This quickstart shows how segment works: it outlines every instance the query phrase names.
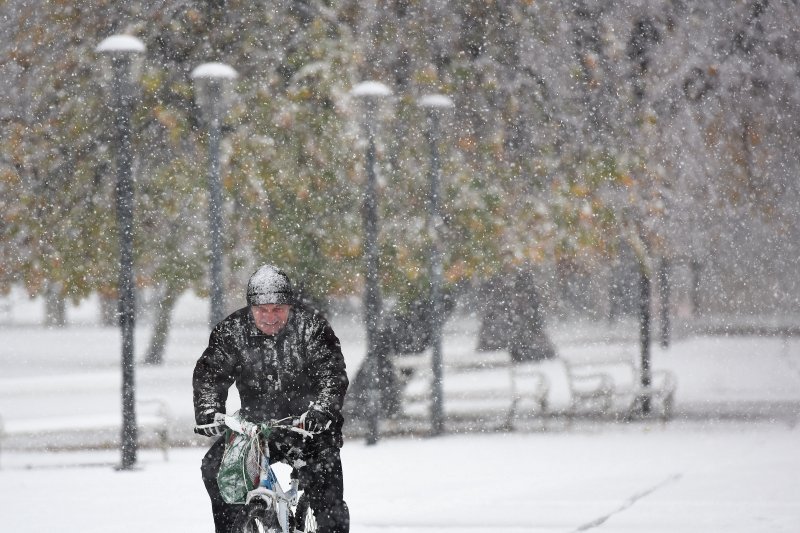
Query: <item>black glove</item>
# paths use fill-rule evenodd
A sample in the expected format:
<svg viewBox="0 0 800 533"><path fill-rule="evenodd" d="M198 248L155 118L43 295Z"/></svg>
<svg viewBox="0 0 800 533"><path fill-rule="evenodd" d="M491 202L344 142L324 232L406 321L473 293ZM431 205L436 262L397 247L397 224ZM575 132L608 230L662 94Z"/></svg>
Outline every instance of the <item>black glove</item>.
<svg viewBox="0 0 800 533"><path fill-rule="evenodd" d="M318 433L329 428L332 423L332 416L326 411L312 405L304 414L301 418L303 421L304 429L309 432Z"/></svg>
<svg viewBox="0 0 800 533"><path fill-rule="evenodd" d="M225 428L221 421L216 421L214 417L215 413L215 410L207 410L196 417L197 424L194 428L194 432L197 434L208 437L215 437L221 435L224 431Z"/></svg>

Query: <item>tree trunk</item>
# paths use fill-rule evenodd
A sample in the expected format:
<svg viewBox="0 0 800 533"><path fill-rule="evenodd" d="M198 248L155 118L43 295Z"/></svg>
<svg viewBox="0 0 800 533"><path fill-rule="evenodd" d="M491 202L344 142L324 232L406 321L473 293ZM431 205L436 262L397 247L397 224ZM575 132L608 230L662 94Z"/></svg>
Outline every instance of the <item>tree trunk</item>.
<svg viewBox="0 0 800 533"><path fill-rule="evenodd" d="M101 292L99 293L100 305L100 320L102 325L106 327L116 327L118 324L118 300L115 293L111 294Z"/></svg>
<svg viewBox="0 0 800 533"><path fill-rule="evenodd" d="M700 283L702 266L700 262L696 260L692 260L690 264L691 272L691 291L690 295L691 303L691 312L693 317L698 317L701 313L700 290Z"/></svg>
<svg viewBox="0 0 800 533"><path fill-rule="evenodd" d="M59 283L49 283L45 295L45 315L44 319L46 327L62 327L66 326L66 302L62 290L62 285Z"/></svg>
<svg viewBox="0 0 800 533"><path fill-rule="evenodd" d="M166 344L171 323L171 314L178 297L178 292L174 287L167 285L163 291L159 302L157 314L152 333L149 346L145 358L144 363L150 365L159 365L163 364L163 357Z"/></svg>

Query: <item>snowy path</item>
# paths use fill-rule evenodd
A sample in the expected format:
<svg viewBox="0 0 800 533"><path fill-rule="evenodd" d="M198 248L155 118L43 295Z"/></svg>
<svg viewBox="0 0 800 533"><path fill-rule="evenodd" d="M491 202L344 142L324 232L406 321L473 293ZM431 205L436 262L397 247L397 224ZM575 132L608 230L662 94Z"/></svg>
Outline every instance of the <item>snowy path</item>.
<svg viewBox="0 0 800 533"><path fill-rule="evenodd" d="M349 441L343 450L347 499L352 509L352 533L515 532L750 532L796 532L800 521L800 454L796 454L800 430L779 424L722 424L708 425L675 423L664 427L635 424L582 432L451 436L435 439L388 439L373 447ZM0 483L4 530L20 532L46 530L56 516L60 531L80 533L106 532L137 533L144 531L211 531L207 502L198 474L203 448L174 450L166 463L155 452L143 451L140 471L119 473L109 466L118 460L117 452L80 452L65 454L8 453L3 456ZM57 489L41 493L49 484Z"/></svg>

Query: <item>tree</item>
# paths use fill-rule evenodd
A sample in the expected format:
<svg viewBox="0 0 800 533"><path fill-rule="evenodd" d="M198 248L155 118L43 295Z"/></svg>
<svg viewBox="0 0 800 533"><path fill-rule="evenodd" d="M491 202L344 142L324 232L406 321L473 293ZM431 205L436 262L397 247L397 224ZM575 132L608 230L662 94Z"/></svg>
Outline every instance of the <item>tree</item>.
<svg viewBox="0 0 800 533"><path fill-rule="evenodd" d="M381 289L405 306L423 297L426 285L425 181L428 149L418 97L429 92L446 92L457 104L442 137L445 280L450 284L481 280L520 264L551 271L566 289L608 270L624 241L652 260L665 257L705 263L705 295L738 293L741 297L705 299L719 309L768 306L763 295L778 292L784 306L796 305L790 290L764 290L775 280L784 288L796 283L795 274L774 265L797 256L798 231L792 215L800 203L796 171L798 31L796 3L763 1L643 2L356 2L352 0L284 0L262 5L249 2L128 2L123 9L106 2L32 5L14 0L3 4L0 90L0 197L3 201L0 274L0 292L23 282L32 296L48 293L77 301L94 291L112 298L117 284L110 125L105 120L102 75L93 48L102 36L122 32L138 35L149 49L139 77L140 105L134 118L136 152L137 282L162 294L166 305L175 291L206 291L204 130L198 123L189 71L201 62L219 60L234 66L241 74L223 145L227 258L232 282L265 259L286 265L315 295L349 294L360 290L360 203L363 149L357 144L360 112L346 94L356 82L374 78L390 85L396 95L381 121ZM588 297L576 305L577 311L599 305Z"/></svg>

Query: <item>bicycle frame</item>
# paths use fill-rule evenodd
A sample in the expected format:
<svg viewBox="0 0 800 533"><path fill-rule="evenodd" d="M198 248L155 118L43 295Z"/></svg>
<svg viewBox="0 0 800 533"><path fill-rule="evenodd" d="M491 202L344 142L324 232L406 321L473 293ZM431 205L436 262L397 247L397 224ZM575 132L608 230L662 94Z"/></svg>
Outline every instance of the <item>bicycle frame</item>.
<svg viewBox="0 0 800 533"><path fill-rule="evenodd" d="M300 482L296 479L292 479L289 491L284 491L278 480L276 475L270 464L270 460L268 446L264 446L264 452L261 462L261 472L259 486L248 492L246 499L245 505L249 505L254 499L260 499L275 509L279 523L284 533L288 533L288 514L290 508L296 506L299 498L298 488Z"/></svg>

